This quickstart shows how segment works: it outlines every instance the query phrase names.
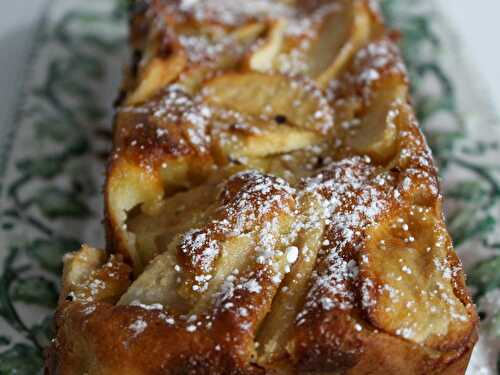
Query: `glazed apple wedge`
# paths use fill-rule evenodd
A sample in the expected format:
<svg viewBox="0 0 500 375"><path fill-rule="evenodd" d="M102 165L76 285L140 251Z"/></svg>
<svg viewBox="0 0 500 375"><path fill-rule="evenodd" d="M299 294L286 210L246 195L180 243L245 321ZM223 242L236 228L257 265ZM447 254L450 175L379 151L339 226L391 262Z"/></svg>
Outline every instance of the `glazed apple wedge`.
<svg viewBox="0 0 500 375"><path fill-rule="evenodd" d="M208 102L237 112L274 119L279 116L284 116L287 122L300 128L325 133L333 127L333 112L321 92L309 81L292 80L284 76L278 75L267 75L253 72L241 74L227 74L208 82L203 91L204 98Z"/></svg>

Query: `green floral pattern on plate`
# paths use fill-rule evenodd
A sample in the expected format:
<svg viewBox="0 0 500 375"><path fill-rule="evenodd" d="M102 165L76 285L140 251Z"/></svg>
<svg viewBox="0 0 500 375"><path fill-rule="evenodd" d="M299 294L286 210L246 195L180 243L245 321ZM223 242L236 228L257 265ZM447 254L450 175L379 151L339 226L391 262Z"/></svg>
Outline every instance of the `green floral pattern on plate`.
<svg viewBox="0 0 500 375"><path fill-rule="evenodd" d="M0 175L1 200L0 257L0 375L35 374L43 368L43 350L53 335L52 316L58 294L58 278L61 272L61 259L65 252L78 248L81 242L99 243L103 237L99 220L102 210L100 193L104 161L110 144L111 99L115 96L121 68L127 58L126 36L126 1L100 0L53 0L49 4L39 24L28 76L16 118L7 132L10 142L0 154L9 158L0 162L8 166ZM500 298L500 132L499 121L486 98L476 94L481 92L469 70L463 66L460 53L452 34L430 1L382 0L381 6L389 24L401 30L401 47L411 77L414 105L440 168L445 195L448 224L458 250L469 272L469 284L472 288L482 316L481 340L471 365L470 375L496 374L497 350L500 346L500 304L494 302Z"/></svg>

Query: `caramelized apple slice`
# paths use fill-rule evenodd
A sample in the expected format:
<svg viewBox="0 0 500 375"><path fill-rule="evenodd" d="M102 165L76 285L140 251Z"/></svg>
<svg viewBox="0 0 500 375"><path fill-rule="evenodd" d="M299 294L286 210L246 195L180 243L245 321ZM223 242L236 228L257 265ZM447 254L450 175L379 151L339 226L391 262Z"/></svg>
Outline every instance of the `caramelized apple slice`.
<svg viewBox="0 0 500 375"><path fill-rule="evenodd" d="M126 223L128 212L144 202L159 202L163 197L164 192L163 183L157 173L149 173L138 165L123 158L119 158L111 164L108 174L108 179L105 188L105 195L108 223L108 230L116 250L133 262L135 272L139 272L143 267L141 256L137 251L135 244L135 238L134 234L128 231Z"/></svg>
<svg viewBox="0 0 500 375"><path fill-rule="evenodd" d="M185 50L181 42L176 42L174 48L174 52L167 57L162 57L157 54L158 47L153 47L145 51L137 79L139 83L138 87L131 93L127 99L127 104L130 105L143 102L150 98L161 89L174 81L186 70L188 70L181 77L183 82L186 87L191 87L196 86L211 69L192 61L187 54L188 48ZM255 41L265 28L265 24L261 22L253 22L242 26L230 32L224 36L203 36L212 40L206 43L216 44L221 43L221 39L228 41L233 40L235 44L244 46L243 51ZM242 52L235 53L233 48L228 48L217 56L213 56L212 69L224 69L235 65L241 57ZM215 34L212 28L208 27L197 33ZM183 32L193 32L188 29ZM209 51L209 44L205 49ZM279 30L283 26L277 26ZM151 43L155 46L159 43Z"/></svg>
<svg viewBox="0 0 500 375"><path fill-rule="evenodd" d="M291 330L294 326L295 319L301 308L305 294L307 293L310 276L313 271L318 251L321 246L324 224L323 220L313 225L310 224L322 209L320 201L312 194L306 194L302 200L299 220L304 221L304 228L308 228L301 231L295 244L298 251L298 257L281 284L279 290L274 299L271 311L267 316L260 329L256 339L259 344L257 362L264 367L287 358L287 343Z"/></svg>
<svg viewBox="0 0 500 375"><path fill-rule="evenodd" d="M293 80L288 77L258 73L228 73L207 83L203 92L205 100L211 104L255 116L264 116L270 119L282 116L291 124L304 129L326 133L333 125L333 116L332 111L324 97L315 86L308 82L304 81Z"/></svg>
<svg viewBox="0 0 500 375"><path fill-rule="evenodd" d="M392 83L375 92L371 102L366 111L366 115L359 120L359 124L354 124L348 136L347 143L356 153L361 154L368 155L378 162L382 163L388 161L395 155L397 147L398 128L396 120L398 116L400 106L406 101L407 89L405 85Z"/></svg>
<svg viewBox="0 0 500 375"><path fill-rule="evenodd" d="M226 154L236 157L262 157L299 150L321 142L323 138L315 132L307 131L294 127L288 126L281 126L271 125L260 133L231 138L226 141L222 140L222 148Z"/></svg>
<svg viewBox="0 0 500 375"><path fill-rule="evenodd" d="M179 84L187 93L194 94L199 91L201 83L208 77L213 75L214 71L231 69L236 67L241 61L246 52L255 42L265 30L266 26L264 22L253 22L236 29L228 34L226 41L234 41L234 45L228 44L219 54L211 57L211 61L200 63L192 63L179 78ZM207 46L206 51L210 50Z"/></svg>
<svg viewBox="0 0 500 375"><path fill-rule="evenodd" d="M236 41L242 43L246 45L255 41L258 37L265 29L265 23L256 21L257 22L252 22L242 26L238 28L230 33L230 37Z"/></svg>
<svg viewBox="0 0 500 375"><path fill-rule="evenodd" d="M308 42L309 47L306 49L307 73L310 77L317 78L332 64L348 41L353 30L352 24L354 17L353 5L352 2L342 0L335 3L329 11L322 17L312 38Z"/></svg>
<svg viewBox="0 0 500 375"><path fill-rule="evenodd" d="M157 57L153 57L140 71L138 79L139 85L130 95L127 100L127 104L131 105L143 102L147 100L161 89L176 79L181 73L187 65L187 59L184 51L180 50L175 52L167 58Z"/></svg>
<svg viewBox="0 0 500 375"><path fill-rule="evenodd" d="M262 72L270 71L274 65L274 60L280 52L283 42L284 35L286 27L286 21L282 18L277 20L273 20L270 25L267 38L262 45L251 54L248 59L248 65L251 70Z"/></svg>
<svg viewBox="0 0 500 375"><path fill-rule="evenodd" d="M63 284L67 290L63 290L62 295L66 296L72 289L80 287L90 277L91 273L95 271L105 262L106 254L105 252L86 245L83 245L80 250L69 254L64 257L64 263Z"/></svg>
<svg viewBox="0 0 500 375"><path fill-rule="evenodd" d="M255 116L247 116L220 108L212 107L212 130L213 150L216 154L216 159L224 164L229 159L236 159L259 158L296 151L322 142L325 138L320 134L313 131L292 126L286 123L286 119L282 116L272 120L264 120Z"/></svg>
<svg viewBox="0 0 500 375"><path fill-rule="evenodd" d="M194 223L193 227L171 240L167 250L153 259L151 263L132 285L125 296L121 299L121 303L130 303L134 301L153 303L161 303L169 307L188 305L198 312L202 311L213 303L213 293L219 290L226 277L240 264L254 264L248 269L257 269L259 264L266 268L272 263L280 266L278 270L271 267L273 272L280 272L285 266L283 247L284 243L280 242L282 235L289 233L294 205L293 191L285 181L272 177L251 171L237 174L230 178L213 204L204 211L199 223Z"/></svg>
<svg viewBox="0 0 500 375"><path fill-rule="evenodd" d="M129 231L135 234L136 242L136 247L143 264L148 264L151 259L158 254L166 250L170 243L177 234L187 231L191 227L197 226L204 215L211 202L215 197L215 184L208 183L201 186L193 188L185 192L179 192L173 196L159 202L152 207L151 205L143 204L135 210L129 213L126 224Z"/></svg>
<svg viewBox="0 0 500 375"><path fill-rule="evenodd" d="M130 278L131 268L123 262L119 256L113 255L108 256L106 252L83 244L79 251L66 255L64 259L63 286L60 303L65 299L70 301L77 300L84 302L92 302L103 301L112 303L116 302L128 287L130 283Z"/></svg>
<svg viewBox="0 0 500 375"><path fill-rule="evenodd" d="M439 214L432 208L413 206L390 211L380 224L370 229L367 234L367 242L361 254L360 272L363 282L363 299L370 321L378 328L409 340L436 348L446 345L450 347L459 343L455 341L469 331L472 323L468 310L454 292L455 276L456 271L449 262L449 256L452 252L452 245L443 222L439 218Z"/></svg>
<svg viewBox="0 0 500 375"><path fill-rule="evenodd" d="M339 73L348 62L357 50L367 43L370 37L372 29L372 24L370 11L365 1L361 0L356 0L348 7L352 7L351 26L344 25L340 28L341 32L338 39L329 41L327 38L325 43L329 42L337 44L342 40L342 30L348 29L350 36L345 42L341 49L336 54L334 59L324 72L319 75L316 80L318 84L321 88L326 88L331 81L337 77ZM337 34L337 30L338 24L342 25L348 17L343 14L336 16L335 13L325 25L332 28L324 32L331 34ZM318 51L320 54L325 52L319 44L319 48L322 49Z"/></svg>
<svg viewBox="0 0 500 375"><path fill-rule="evenodd" d="M159 304L163 305L181 312L186 311L187 306L187 302L180 298L175 289L177 275L176 268L177 262L175 254L167 251L157 256L144 270L121 297L118 304L123 305L128 305L138 303L150 305Z"/></svg>

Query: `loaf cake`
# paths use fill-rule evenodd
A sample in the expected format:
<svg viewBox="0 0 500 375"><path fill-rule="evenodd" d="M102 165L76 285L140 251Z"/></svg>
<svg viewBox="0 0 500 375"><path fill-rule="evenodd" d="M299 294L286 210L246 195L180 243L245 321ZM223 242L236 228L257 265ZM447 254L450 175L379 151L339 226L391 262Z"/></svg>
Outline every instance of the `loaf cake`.
<svg viewBox="0 0 500 375"><path fill-rule="evenodd" d="M46 374L63 375L242 374L463 375L477 337L477 316L466 287L463 270L445 225L436 169L410 103L407 74L397 47L397 32L387 30L373 0L136 0L130 10L130 45L134 55L124 78L116 110L113 139L104 192L107 251L86 245L65 257L62 291L56 316L56 336L46 353Z"/></svg>

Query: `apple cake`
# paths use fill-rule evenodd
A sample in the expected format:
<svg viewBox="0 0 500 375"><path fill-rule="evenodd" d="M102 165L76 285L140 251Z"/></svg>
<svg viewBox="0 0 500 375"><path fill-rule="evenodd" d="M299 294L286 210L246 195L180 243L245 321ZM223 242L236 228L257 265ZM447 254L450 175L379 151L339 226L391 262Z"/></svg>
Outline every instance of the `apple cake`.
<svg viewBox="0 0 500 375"><path fill-rule="evenodd" d="M62 291L56 317L56 336L47 351L46 373L56 375L251 374L442 375L464 374L476 337L477 314L465 285L463 270L445 225L436 169L410 103L407 74L397 47L397 32L387 30L373 0L136 0L130 8L130 45L134 55L125 75L114 121L113 144L104 191L107 251L84 245L80 250L65 257Z"/></svg>

